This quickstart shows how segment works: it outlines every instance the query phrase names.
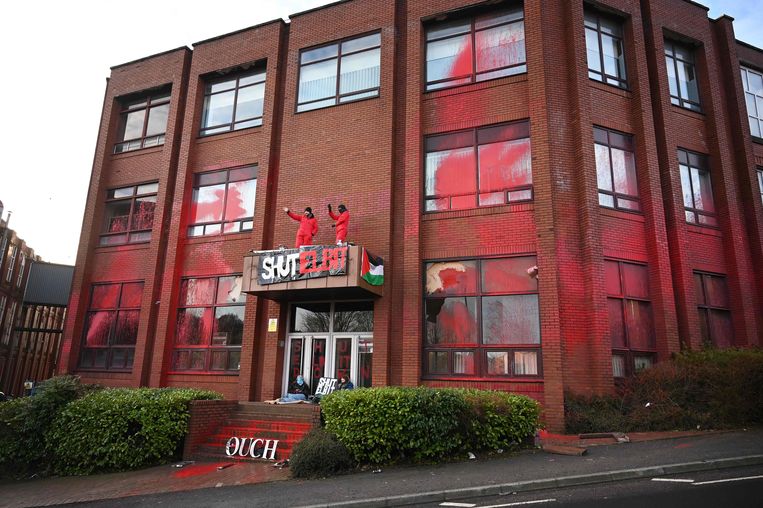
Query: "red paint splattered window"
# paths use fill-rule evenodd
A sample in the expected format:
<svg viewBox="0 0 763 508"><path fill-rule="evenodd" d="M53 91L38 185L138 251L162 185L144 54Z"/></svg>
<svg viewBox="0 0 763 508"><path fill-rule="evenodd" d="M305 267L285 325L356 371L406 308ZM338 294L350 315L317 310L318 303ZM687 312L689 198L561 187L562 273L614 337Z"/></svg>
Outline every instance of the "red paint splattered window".
<svg viewBox="0 0 763 508"><path fill-rule="evenodd" d="M252 230L257 180L257 166L248 166L240 168L198 174L194 175L194 185L188 232L189 236L204 236L243 232Z"/></svg>
<svg viewBox="0 0 763 508"><path fill-rule="evenodd" d="M425 212L474 208L532 200L532 170L529 131L529 122L523 121L427 137L425 141L426 154L425 167Z"/></svg>
<svg viewBox="0 0 763 508"><path fill-rule="evenodd" d="M170 91L168 90L151 95L120 101L121 108L119 128L117 137L118 141L114 149L114 153L120 153L164 144L170 103Z"/></svg>
<svg viewBox="0 0 763 508"><path fill-rule="evenodd" d="M538 263L535 255L506 258L433 262L425 264L425 305L424 375L437 377L446 376L466 377L517 376L540 376L540 324L537 280L527 273Z"/></svg>
<svg viewBox="0 0 763 508"><path fill-rule="evenodd" d="M246 294L241 292L242 284L240 275L229 276L202 278L188 278L181 281L175 345L173 356L172 367L174 371L184 371L221 372L238 373L244 324Z"/></svg>
<svg viewBox="0 0 763 508"><path fill-rule="evenodd" d="M509 9L479 14L473 17L450 19L428 26L426 30L426 90L433 90L523 73L527 71L526 62L523 11L522 4Z"/></svg>
<svg viewBox="0 0 763 508"><path fill-rule="evenodd" d="M746 106L751 135L759 138L763 137L763 73L749 68L741 67L741 74L743 87L745 94Z"/></svg>
<svg viewBox="0 0 763 508"><path fill-rule="evenodd" d="M200 134L203 136L258 126L262 125L266 73L264 67L257 67L237 75L211 80L206 84L205 91L202 121Z"/></svg>
<svg viewBox="0 0 763 508"><path fill-rule="evenodd" d="M695 62L693 49L689 46L666 40L664 47L670 96L672 104L696 111L701 111L700 104Z"/></svg>
<svg viewBox="0 0 763 508"><path fill-rule="evenodd" d="M83 343L79 365L81 369L110 370L128 370L132 368L139 324L141 301L143 293L143 282L126 282L122 283L96 284L92 286L90 305L86 316Z"/></svg>
<svg viewBox="0 0 763 508"><path fill-rule="evenodd" d="M158 188L158 183L149 183L140 185L108 190L104 213L105 217L104 230L100 238L100 245L104 246L131 243L148 242L151 238L151 232L153 224Z"/></svg>
<svg viewBox="0 0 763 508"><path fill-rule="evenodd" d="M585 24L587 57L589 78L622 88L627 88L627 82L622 27L622 21L587 9L585 13Z"/></svg>
<svg viewBox="0 0 763 508"><path fill-rule="evenodd" d="M609 315L610 335L613 353L612 358L613 376L617 378L628 376L641 369L650 367L654 362L656 354L655 336L649 288L648 271L646 265L609 260L605 260L605 280Z"/></svg>
<svg viewBox="0 0 763 508"><path fill-rule="evenodd" d="M690 223L711 226L717 226L717 221L711 183L711 176L706 156L679 149L678 156L684 206L686 221Z"/></svg>
<svg viewBox="0 0 763 508"><path fill-rule="evenodd" d="M725 276L701 272L694 272L695 292L697 300L701 334L703 345L707 347L729 347L733 345L733 328L729 303L727 285Z"/></svg>
<svg viewBox="0 0 763 508"><path fill-rule="evenodd" d="M599 193L599 205L606 207L631 211L640 211L640 205L633 143L632 136L594 126L595 154L597 178Z"/></svg>
<svg viewBox="0 0 763 508"><path fill-rule="evenodd" d="M301 51L300 56L299 85L297 104L297 112L303 112L367 98L378 96L380 87L380 57L381 33L375 33Z"/></svg>

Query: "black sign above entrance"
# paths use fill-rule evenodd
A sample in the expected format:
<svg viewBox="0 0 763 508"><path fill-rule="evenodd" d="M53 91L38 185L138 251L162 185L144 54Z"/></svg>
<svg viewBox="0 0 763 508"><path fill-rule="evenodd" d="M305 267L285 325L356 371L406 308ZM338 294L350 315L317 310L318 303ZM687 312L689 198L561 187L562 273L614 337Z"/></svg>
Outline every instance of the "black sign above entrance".
<svg viewBox="0 0 763 508"><path fill-rule="evenodd" d="M315 246L304 246L299 249L287 249L261 252L257 266L257 283L263 285L341 275L346 275L346 270L348 251L348 246L327 246L317 245Z"/></svg>

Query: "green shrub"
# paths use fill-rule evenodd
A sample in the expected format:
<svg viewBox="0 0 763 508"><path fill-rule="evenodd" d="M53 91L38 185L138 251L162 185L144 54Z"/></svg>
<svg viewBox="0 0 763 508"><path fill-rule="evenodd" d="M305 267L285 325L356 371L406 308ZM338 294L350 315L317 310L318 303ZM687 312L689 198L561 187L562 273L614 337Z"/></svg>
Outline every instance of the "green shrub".
<svg viewBox="0 0 763 508"><path fill-rule="evenodd" d="M584 397L567 394L565 401L565 410L567 430L574 433L618 431L622 432L722 428L763 424L763 351L756 349L740 350L736 349L712 350L678 354L672 361L660 363L624 381L617 394L612 396Z"/></svg>
<svg viewBox="0 0 763 508"><path fill-rule="evenodd" d="M53 426L47 436L47 444L52 453L54 470L60 474L89 474L95 472L129 470L169 461L179 453L183 438L187 431L190 401L200 399L220 399L220 395L214 392L190 389L142 389L110 389L90 394L69 404L55 420Z"/></svg>
<svg viewBox="0 0 763 508"><path fill-rule="evenodd" d="M58 413L70 402L98 388L90 385L82 385L77 376L59 376L47 380L39 384L34 396L16 399L0 404L0 468L4 470L4 474L23 475L33 471L40 473L46 473L50 463L48 452L44 445L44 437Z"/></svg>
<svg viewBox="0 0 763 508"><path fill-rule="evenodd" d="M335 392L322 400L321 404L327 430L345 444L358 462L376 464L404 461L435 461L469 449L474 450L504 448L534 434L538 426L538 404L529 398L505 393L480 391L476 390L386 387Z"/></svg>
<svg viewBox="0 0 763 508"><path fill-rule="evenodd" d="M290 468L293 476L297 478L319 478L342 473L351 470L355 465L355 461L346 446L338 441L336 437L322 428L315 428L300 442L295 446L290 459Z"/></svg>

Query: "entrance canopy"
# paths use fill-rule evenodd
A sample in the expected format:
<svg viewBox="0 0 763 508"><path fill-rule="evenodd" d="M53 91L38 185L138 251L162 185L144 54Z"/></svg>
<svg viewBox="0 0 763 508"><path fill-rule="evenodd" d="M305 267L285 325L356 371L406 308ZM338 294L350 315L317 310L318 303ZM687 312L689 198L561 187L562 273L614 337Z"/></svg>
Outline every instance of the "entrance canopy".
<svg viewBox="0 0 763 508"><path fill-rule="evenodd" d="M246 293L277 301L355 299L383 296L383 285L371 285L363 276L363 248L359 246L322 246L306 246L299 249L285 249L252 252L244 258L242 290Z"/></svg>

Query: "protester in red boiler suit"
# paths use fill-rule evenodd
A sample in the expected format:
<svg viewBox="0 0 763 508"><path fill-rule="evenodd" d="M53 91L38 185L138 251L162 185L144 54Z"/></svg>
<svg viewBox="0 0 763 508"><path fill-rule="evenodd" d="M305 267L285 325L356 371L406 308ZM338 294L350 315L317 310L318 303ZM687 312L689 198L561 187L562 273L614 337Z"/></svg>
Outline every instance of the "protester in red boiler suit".
<svg viewBox="0 0 763 508"><path fill-rule="evenodd" d="M336 228L336 244L341 245L345 244L349 225L350 214L344 204L340 204L338 208L339 214L333 213L330 203L328 206L329 216L337 222L331 226Z"/></svg>
<svg viewBox="0 0 763 508"><path fill-rule="evenodd" d="M313 215L311 207L306 207L302 216L298 215L290 211L289 207L284 207L283 210L294 220L300 222L300 224L295 241L295 248L298 248L304 245L312 245L312 238L317 233L318 229L317 221Z"/></svg>

